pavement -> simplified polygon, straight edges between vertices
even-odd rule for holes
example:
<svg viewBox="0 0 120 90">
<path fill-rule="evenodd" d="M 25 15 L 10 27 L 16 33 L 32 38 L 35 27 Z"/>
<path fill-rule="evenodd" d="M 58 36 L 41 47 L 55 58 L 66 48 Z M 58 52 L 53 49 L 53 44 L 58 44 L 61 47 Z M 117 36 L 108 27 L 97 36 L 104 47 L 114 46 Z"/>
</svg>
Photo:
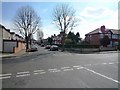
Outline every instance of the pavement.
<svg viewBox="0 0 120 90">
<path fill-rule="evenodd" d="M 12 57 L 21 56 L 27 53 L 25 49 L 24 49 L 20 51 L 14 54 L 15 53 L 2 53 L 0 56 L 2 58 Z"/>
<path fill-rule="evenodd" d="M 118 88 L 120 83 L 118 76 L 118 67 L 119 63 L 118 58 L 118 53 L 115 52 L 109 53 L 83 54 L 73 53 L 65 52 L 53 51 L 49 51 L 41 47 L 38 48 L 40 49 L 36 52 L 34 52 L 15 58 L 17 57 L 9 58 L 4 58 L 3 62 L 2 63 L 2 74 L 0 74 L 0 80 L 2 80 L 2 87 L 5 88 Z"/>
</svg>

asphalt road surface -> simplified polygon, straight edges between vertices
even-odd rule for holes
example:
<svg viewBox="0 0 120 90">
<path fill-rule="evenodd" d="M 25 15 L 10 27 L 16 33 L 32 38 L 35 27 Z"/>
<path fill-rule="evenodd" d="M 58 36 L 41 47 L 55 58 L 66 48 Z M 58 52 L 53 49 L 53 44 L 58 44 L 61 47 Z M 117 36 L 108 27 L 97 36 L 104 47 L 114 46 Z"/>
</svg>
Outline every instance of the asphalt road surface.
<svg viewBox="0 0 120 90">
<path fill-rule="evenodd" d="M 119 65 L 118 58 L 118 53 L 116 52 L 105 52 L 90 54 L 81 54 L 65 52 L 55 51 L 49 51 L 41 47 L 38 48 L 40 49 L 36 52 L 31 52 L 33 53 L 26 54 L 20 57 L 3 58 L 2 65 L 2 74 L 0 74 L 0 80 L 2 80 L 2 87 L 5 88 L 118 88 L 118 86 L 120 83 L 118 79 L 118 63 Z"/>
</svg>

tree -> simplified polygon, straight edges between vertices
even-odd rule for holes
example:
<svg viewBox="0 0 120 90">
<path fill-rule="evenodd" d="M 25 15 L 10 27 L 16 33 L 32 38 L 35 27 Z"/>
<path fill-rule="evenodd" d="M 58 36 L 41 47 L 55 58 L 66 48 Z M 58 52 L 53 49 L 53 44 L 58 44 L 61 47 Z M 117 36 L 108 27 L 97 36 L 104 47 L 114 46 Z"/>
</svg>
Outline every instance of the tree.
<svg viewBox="0 0 120 90">
<path fill-rule="evenodd" d="M 67 4 L 60 4 L 62 5 L 58 5 L 54 8 L 53 15 L 53 20 L 54 22 L 61 31 L 64 32 L 63 39 L 63 51 L 64 49 L 65 34 L 66 34 L 68 30 L 72 30 L 73 28 L 77 26 L 77 19 L 75 17 L 75 10 Z"/>
<path fill-rule="evenodd" d="M 111 40 L 110 39 L 106 34 L 101 40 L 100 43 L 101 41 L 101 45 L 104 45 L 102 46 L 107 47 L 107 45 L 109 45 Z"/>
<path fill-rule="evenodd" d="M 78 43 L 80 39 L 80 35 L 78 31 L 76 34 L 76 35 L 72 32 L 70 31 L 67 36 L 67 38 L 72 40 L 72 44 L 77 44 Z"/>
<path fill-rule="evenodd" d="M 76 35 L 79 39 L 80 36 L 79 31 L 78 33 L 77 31 Z"/>
<path fill-rule="evenodd" d="M 19 30 L 20 34 L 25 38 L 26 44 L 26 52 L 28 48 L 29 50 L 29 41 L 31 41 L 31 36 L 36 33 L 37 29 L 38 31 L 41 26 L 41 19 L 40 18 L 31 6 L 24 6 L 20 8 L 19 7 L 18 11 L 17 11 L 13 21 L 14 26 L 16 30 Z"/>
<path fill-rule="evenodd" d="M 42 41 L 44 34 L 42 30 L 38 30 L 37 33 L 37 40 L 39 45 L 43 43 L 43 39 Z"/>
<path fill-rule="evenodd" d="M 80 35 L 78 31 L 76 34 L 76 42 L 78 43 L 80 39 Z"/>
<path fill-rule="evenodd" d="M 41 41 L 44 35 L 42 30 L 38 30 L 37 33 L 37 38 L 38 42 L 40 39 Z"/>
<path fill-rule="evenodd" d="M 67 36 L 67 38 L 72 40 L 72 44 L 76 44 L 76 37 L 74 33 L 70 31 Z"/>
<path fill-rule="evenodd" d="M 65 39 L 65 44 L 72 44 L 72 40 L 68 38 Z"/>
<path fill-rule="evenodd" d="M 48 39 L 49 44 L 51 45 L 53 41 L 53 40 L 50 36 Z"/>
</svg>

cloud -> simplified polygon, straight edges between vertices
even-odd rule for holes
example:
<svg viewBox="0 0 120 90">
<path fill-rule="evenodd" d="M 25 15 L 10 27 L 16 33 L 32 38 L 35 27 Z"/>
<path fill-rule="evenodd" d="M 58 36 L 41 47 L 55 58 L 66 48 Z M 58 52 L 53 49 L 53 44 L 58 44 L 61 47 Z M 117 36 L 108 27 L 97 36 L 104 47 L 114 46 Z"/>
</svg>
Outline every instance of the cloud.
<svg viewBox="0 0 120 90">
<path fill-rule="evenodd" d="M 101 7 L 96 7 L 98 8 L 94 7 L 87 7 L 83 10 L 84 11 L 80 13 L 80 16 L 85 18 L 86 19 L 99 20 L 100 19 L 107 18 L 112 14 L 115 12 L 107 8 Z"/>
<path fill-rule="evenodd" d="M 79 32 L 82 38 L 84 38 L 87 33 L 96 29 L 103 25 L 107 26 L 106 27 L 106 28 L 113 29 L 117 29 L 118 27 L 118 13 L 117 9 L 116 11 L 113 11 L 107 8 L 101 7 L 96 8 L 92 7 L 87 7 L 82 11 L 84 12 L 82 12 L 78 15 L 75 17 L 78 18 L 80 20 L 79 25 L 80 26 L 75 27 L 72 31 L 76 33 L 77 32 Z M 55 25 L 51 25 L 44 27 L 44 28 L 43 32 L 48 35 L 43 36 L 45 37 L 52 36 L 50 35 L 57 34 L 55 35 L 59 34 L 60 30 L 59 32 L 58 28 L 55 27 Z"/>
<path fill-rule="evenodd" d="M 109 10 L 111 9 L 101 7 L 97 8 L 90 7 L 86 7 L 83 11 L 82 14 L 81 12 L 79 18 L 82 18 L 82 21 L 81 21 L 79 26 L 74 30 L 72 31 L 74 32 L 78 32 L 78 30 L 82 38 L 84 38 L 87 33 L 94 30 L 98 28 L 102 25 L 104 25 L 107 27 L 105 28 L 114 29 L 118 29 L 118 13 L 117 9 L 116 11 Z"/>
</svg>

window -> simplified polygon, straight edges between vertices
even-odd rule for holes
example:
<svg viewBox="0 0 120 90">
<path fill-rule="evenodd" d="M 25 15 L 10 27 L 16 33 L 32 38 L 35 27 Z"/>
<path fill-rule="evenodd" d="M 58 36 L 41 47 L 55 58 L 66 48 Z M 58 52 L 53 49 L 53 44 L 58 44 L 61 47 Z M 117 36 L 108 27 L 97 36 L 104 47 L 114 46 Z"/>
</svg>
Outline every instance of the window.
<svg viewBox="0 0 120 90">
<path fill-rule="evenodd" d="M 114 39 L 118 39 L 118 35 L 117 34 L 113 34 L 112 37 Z"/>
</svg>

